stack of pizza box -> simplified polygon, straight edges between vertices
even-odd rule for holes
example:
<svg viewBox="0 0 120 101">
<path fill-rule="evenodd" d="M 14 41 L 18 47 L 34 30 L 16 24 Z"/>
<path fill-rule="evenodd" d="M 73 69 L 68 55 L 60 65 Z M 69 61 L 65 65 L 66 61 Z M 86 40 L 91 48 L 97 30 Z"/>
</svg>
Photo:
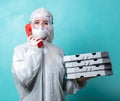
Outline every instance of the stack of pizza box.
<svg viewBox="0 0 120 101">
<path fill-rule="evenodd" d="M 67 79 L 75 79 L 83 77 L 90 77 L 105 76 L 112 75 L 112 68 L 111 63 L 108 52 L 104 51 L 106 52 L 99 52 L 89 53 L 76 55 L 72 55 L 64 56 L 64 60 L 66 71 L 67 77 L 66 75 Z"/>
</svg>

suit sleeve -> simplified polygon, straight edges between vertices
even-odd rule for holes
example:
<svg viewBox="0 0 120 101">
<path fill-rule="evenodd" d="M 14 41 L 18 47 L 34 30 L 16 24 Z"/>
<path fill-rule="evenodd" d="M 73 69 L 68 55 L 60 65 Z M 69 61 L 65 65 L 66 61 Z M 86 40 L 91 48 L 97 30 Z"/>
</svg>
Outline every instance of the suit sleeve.
<svg viewBox="0 0 120 101">
<path fill-rule="evenodd" d="M 64 80 L 64 85 L 63 83 L 64 88 L 63 86 L 65 95 L 72 94 L 74 94 L 81 89 L 86 85 L 86 82 L 81 82 L 81 84 L 79 84 L 75 81 L 77 80 Z"/>
<path fill-rule="evenodd" d="M 67 75 L 65 71 L 65 74 L 63 82 L 63 88 L 65 95 L 72 94 L 74 94 L 85 86 L 87 82 L 86 81 L 84 82 L 77 82 L 77 80 L 73 79 L 75 80 L 71 79 L 73 80 L 69 79 L 66 79 L 66 75 Z M 62 57 L 64 57 L 64 53 L 62 51 L 60 52 Z M 63 64 L 66 72 L 66 70 L 64 60 L 63 59 Z"/>
<path fill-rule="evenodd" d="M 36 76 L 41 64 L 42 58 L 42 49 L 36 49 L 38 48 L 33 49 L 29 48 L 27 51 L 23 51 L 25 50 L 19 48 L 15 48 L 14 51 L 13 59 L 13 63 L 12 72 L 16 80 L 22 83 L 23 85 L 28 86 L 32 81 L 35 76 Z"/>
</svg>

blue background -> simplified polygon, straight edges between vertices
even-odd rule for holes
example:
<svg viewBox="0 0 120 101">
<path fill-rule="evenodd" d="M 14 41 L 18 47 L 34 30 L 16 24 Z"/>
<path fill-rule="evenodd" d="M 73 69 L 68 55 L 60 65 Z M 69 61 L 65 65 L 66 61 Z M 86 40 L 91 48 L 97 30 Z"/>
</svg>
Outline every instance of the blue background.
<svg viewBox="0 0 120 101">
<path fill-rule="evenodd" d="M 94 101 L 120 101 L 120 64 L 120 0 L 2 0 L 0 3 L 0 101 L 19 101 L 19 97 L 15 87 L 14 81 L 11 73 L 12 59 L 13 51 L 14 47 L 18 45 L 26 42 L 26 37 L 24 28 L 25 24 L 29 22 L 29 18 L 32 11 L 40 7 L 44 7 L 48 9 L 53 13 L 54 17 L 54 27 L 55 31 L 54 44 L 55 44 L 63 49 L 66 55 L 71 54 L 87 53 L 91 52 L 104 51 L 109 51 L 112 63 L 113 69 L 113 76 L 104 76 L 92 79 L 88 81 L 86 87 L 78 92 L 77 94 L 73 95 L 68 95 L 66 98 L 67 101 L 89 101 L 87 100 Z"/>
</svg>

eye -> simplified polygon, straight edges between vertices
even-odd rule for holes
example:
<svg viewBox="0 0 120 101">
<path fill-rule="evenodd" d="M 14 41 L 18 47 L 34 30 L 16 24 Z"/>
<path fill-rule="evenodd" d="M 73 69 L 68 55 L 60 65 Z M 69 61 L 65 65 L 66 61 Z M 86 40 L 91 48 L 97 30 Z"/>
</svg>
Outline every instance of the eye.
<svg viewBox="0 0 120 101">
<path fill-rule="evenodd" d="M 42 22 L 45 24 L 43 25 L 48 25 L 48 21 L 46 20 Z"/>
<path fill-rule="evenodd" d="M 39 24 L 39 21 L 35 21 L 34 24 Z"/>
<path fill-rule="evenodd" d="M 46 22 L 43 24 L 48 25 L 48 22 Z"/>
</svg>

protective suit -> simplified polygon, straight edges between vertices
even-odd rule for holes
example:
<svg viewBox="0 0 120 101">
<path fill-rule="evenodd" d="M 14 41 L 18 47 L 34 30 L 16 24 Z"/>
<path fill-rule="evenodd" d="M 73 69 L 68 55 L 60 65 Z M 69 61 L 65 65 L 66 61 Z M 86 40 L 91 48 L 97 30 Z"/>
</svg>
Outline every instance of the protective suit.
<svg viewBox="0 0 120 101">
<path fill-rule="evenodd" d="M 73 94 L 75 93 L 86 84 L 85 83 L 84 81 L 81 87 L 75 80 L 66 80 L 65 77 L 65 69 L 63 59 L 64 54 L 62 50 L 51 43 L 51 40 L 47 40 L 47 37 L 43 42 L 44 46 L 40 48 L 36 47 L 32 47 L 29 42 L 26 43 L 18 46 L 14 49 L 13 62 L 12 72 L 14 77 L 16 86 L 19 94 L 20 96 L 20 101 L 65 101 L 65 95 L 68 94 Z"/>
</svg>

